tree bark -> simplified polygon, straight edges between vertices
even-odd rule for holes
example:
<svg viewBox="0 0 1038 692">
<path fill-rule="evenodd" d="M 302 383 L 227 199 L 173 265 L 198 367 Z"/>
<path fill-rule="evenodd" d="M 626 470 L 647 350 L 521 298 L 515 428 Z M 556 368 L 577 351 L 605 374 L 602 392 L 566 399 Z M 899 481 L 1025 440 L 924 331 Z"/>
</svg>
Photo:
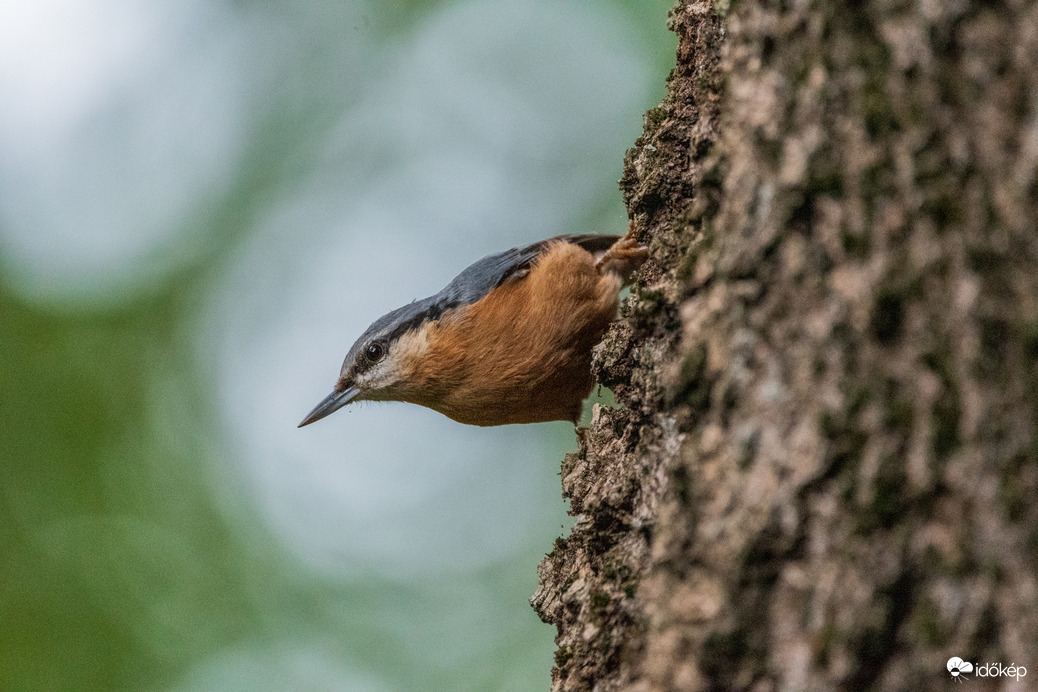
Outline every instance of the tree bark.
<svg viewBox="0 0 1038 692">
<path fill-rule="evenodd" d="M 533 605 L 542 618 L 558 627 L 553 690 L 848 689 L 948 689 L 950 657 L 1027 667 L 1026 677 L 973 680 L 981 688 L 1038 689 L 1038 4 L 1018 0 L 985 3 L 947 0 L 839 2 L 681 1 L 670 17 L 680 45 L 664 102 L 645 116 L 645 131 L 627 155 L 622 188 L 631 218 L 652 252 L 620 320 L 596 353 L 596 372 L 624 406 L 597 410 L 580 450 L 563 461 L 562 482 L 577 524 L 543 561 Z"/>
</svg>

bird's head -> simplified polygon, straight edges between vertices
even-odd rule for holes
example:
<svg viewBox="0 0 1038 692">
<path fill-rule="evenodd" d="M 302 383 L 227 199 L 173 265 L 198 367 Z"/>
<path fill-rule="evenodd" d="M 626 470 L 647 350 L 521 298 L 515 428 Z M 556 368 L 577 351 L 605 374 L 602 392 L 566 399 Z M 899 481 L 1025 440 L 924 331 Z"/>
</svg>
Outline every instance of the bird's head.
<svg viewBox="0 0 1038 692">
<path fill-rule="evenodd" d="M 444 311 L 443 306 L 428 299 L 424 301 L 417 301 L 389 313 L 373 323 L 351 347 L 342 365 L 339 377 L 333 389 L 304 419 L 297 427 L 302 427 L 325 417 L 353 401 L 407 401 L 409 392 L 417 385 L 409 379 L 428 348 L 428 338 L 431 329 Z"/>
</svg>

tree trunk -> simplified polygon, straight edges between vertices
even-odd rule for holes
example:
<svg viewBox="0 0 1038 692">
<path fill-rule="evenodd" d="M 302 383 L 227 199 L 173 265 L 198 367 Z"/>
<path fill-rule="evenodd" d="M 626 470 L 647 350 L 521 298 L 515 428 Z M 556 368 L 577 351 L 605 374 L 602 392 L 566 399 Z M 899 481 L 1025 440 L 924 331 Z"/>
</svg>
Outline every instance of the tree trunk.
<svg viewBox="0 0 1038 692">
<path fill-rule="evenodd" d="M 826 2 L 680 2 L 670 20 L 680 42 L 667 97 L 645 117 L 645 132 L 628 153 L 622 187 L 634 225 L 653 253 L 622 317 L 595 355 L 599 379 L 614 390 L 623 408 L 597 410 L 580 452 L 566 457 L 561 474 L 577 525 L 543 561 L 533 607 L 558 629 L 554 690 L 845 689 L 948 689 L 950 658 L 1027 667 L 1026 675 L 970 680 L 977 688 L 1038 689 L 1038 52 L 1038 4 L 1022 0 L 981 3 L 964 0 Z"/>
</svg>

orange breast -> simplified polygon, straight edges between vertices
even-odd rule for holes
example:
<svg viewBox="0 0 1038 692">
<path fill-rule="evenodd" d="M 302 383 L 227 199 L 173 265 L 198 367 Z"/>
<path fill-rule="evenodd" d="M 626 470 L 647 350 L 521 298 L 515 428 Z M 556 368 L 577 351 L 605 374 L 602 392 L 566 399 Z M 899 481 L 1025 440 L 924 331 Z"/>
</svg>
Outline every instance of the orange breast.
<svg viewBox="0 0 1038 692">
<path fill-rule="evenodd" d="M 430 326 L 426 352 L 409 364 L 411 386 L 402 399 L 432 408 L 463 424 L 493 425 L 561 420 L 577 422 L 582 404 L 594 385 L 590 371 L 591 349 L 601 339 L 617 311 L 622 280 L 613 273 L 597 271 L 593 255 L 577 246 L 562 241 L 550 247 L 532 266 L 526 275 L 508 282 L 474 304 L 445 315 L 437 324 Z"/>
</svg>

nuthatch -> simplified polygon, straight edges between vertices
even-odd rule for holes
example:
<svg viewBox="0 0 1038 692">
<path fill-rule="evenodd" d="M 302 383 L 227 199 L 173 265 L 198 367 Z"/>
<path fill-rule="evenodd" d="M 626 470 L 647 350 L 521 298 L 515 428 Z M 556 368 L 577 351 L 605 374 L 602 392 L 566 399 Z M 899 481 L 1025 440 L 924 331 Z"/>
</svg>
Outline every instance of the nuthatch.
<svg viewBox="0 0 1038 692">
<path fill-rule="evenodd" d="M 581 235 L 560 236 L 488 256 L 472 264 L 435 295 L 398 308 L 375 321 L 348 351 L 334 390 L 309 413 L 298 427 L 313 423 L 355 400 L 410 402 L 431 408 L 461 423 L 484 426 L 564 420 L 577 424 L 583 401 L 592 390 L 591 351 L 617 313 L 621 287 L 647 255 L 647 249 L 637 243 L 632 227 L 627 236 Z"/>
</svg>

